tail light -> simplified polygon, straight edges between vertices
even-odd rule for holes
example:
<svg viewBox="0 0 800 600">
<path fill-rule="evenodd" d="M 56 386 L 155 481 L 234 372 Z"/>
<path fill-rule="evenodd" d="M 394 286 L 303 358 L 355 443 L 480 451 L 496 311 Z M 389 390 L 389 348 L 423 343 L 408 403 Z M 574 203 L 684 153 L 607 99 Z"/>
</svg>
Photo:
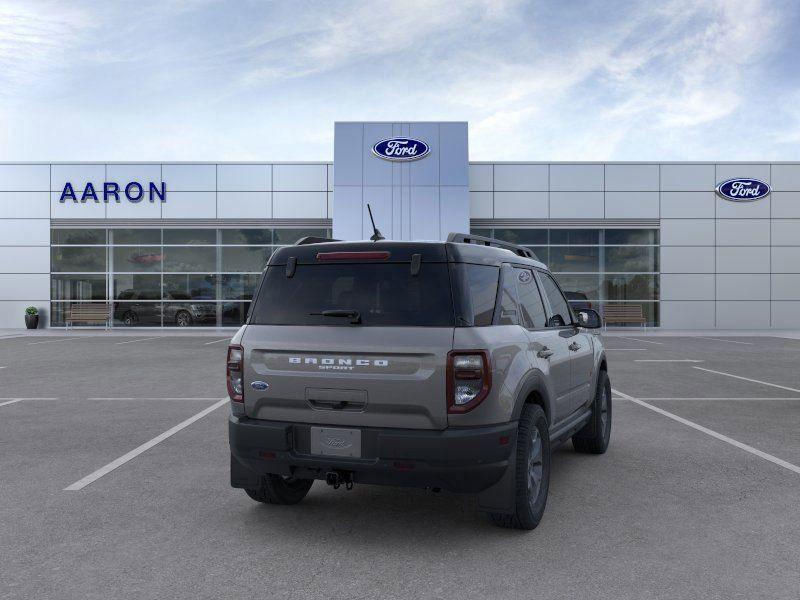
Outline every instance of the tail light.
<svg viewBox="0 0 800 600">
<path fill-rule="evenodd" d="M 448 352 L 447 385 L 448 413 L 465 413 L 473 409 L 484 400 L 490 391 L 491 383 L 491 373 L 488 354 L 485 350 L 460 350 Z"/>
<path fill-rule="evenodd" d="M 227 377 L 226 375 L 228 392 L 230 397 L 233 402 L 243 402 L 243 348 L 239 345 L 230 345 L 228 348 L 226 369 Z"/>
</svg>

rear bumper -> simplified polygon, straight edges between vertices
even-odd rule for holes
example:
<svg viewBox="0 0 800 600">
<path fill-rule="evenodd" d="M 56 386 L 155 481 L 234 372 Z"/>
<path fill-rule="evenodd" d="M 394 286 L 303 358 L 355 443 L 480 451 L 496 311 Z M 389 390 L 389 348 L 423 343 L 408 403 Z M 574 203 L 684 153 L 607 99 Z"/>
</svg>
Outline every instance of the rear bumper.
<svg viewBox="0 0 800 600">
<path fill-rule="evenodd" d="M 231 452 L 231 486 L 243 488 L 256 487 L 262 474 L 272 474 L 324 480 L 327 471 L 349 472 L 355 482 L 386 485 L 424 487 L 437 487 L 455 492 L 476 493 L 488 488 L 500 479 L 508 466 L 510 454 L 515 446 L 517 422 L 474 428 L 452 428 L 439 431 L 371 428 L 361 428 L 362 458 L 346 458 L 310 454 L 310 425 L 250 419 L 231 415 L 229 419 L 229 437 Z"/>
</svg>

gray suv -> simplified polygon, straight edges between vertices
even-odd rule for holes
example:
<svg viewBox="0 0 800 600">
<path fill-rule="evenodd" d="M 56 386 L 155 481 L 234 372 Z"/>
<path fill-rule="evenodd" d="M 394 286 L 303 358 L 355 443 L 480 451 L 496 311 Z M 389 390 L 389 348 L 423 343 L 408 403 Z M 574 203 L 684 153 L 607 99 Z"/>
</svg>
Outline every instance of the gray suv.
<svg viewBox="0 0 800 600">
<path fill-rule="evenodd" d="M 589 330 L 601 327 L 599 314 L 590 309 L 574 312 L 555 279 L 530 250 L 484 237 L 452 233 L 446 242 L 344 242 L 311 238 L 274 252 L 264 272 L 245 325 L 235 334 L 227 354 L 227 380 L 232 409 L 229 421 L 232 487 L 241 488 L 257 502 L 292 505 L 303 499 L 316 479 L 349 489 L 355 483 L 412 486 L 478 495 L 478 504 L 498 525 L 533 530 L 543 515 L 548 493 L 552 448 L 570 438 L 577 452 L 600 454 L 607 450 L 611 425 L 611 391 L 602 339 Z"/>
</svg>

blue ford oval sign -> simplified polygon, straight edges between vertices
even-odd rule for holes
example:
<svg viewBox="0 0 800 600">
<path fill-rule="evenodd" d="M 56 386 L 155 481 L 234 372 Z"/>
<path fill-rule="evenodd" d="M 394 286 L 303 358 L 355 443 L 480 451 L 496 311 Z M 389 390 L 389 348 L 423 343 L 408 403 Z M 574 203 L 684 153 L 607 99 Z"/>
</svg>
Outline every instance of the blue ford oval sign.
<svg viewBox="0 0 800 600">
<path fill-rule="evenodd" d="M 391 161 L 411 161 L 421 159 L 430 152 L 430 148 L 427 143 L 421 140 L 407 137 L 394 137 L 379 141 L 373 146 L 372 150 L 375 155 L 383 159 Z"/>
<path fill-rule="evenodd" d="M 770 185 L 757 179 L 747 178 L 735 178 L 723 182 L 718 185 L 716 189 L 717 193 L 727 199 L 734 201 L 752 201 L 757 200 L 769 194 L 771 191 Z"/>
</svg>

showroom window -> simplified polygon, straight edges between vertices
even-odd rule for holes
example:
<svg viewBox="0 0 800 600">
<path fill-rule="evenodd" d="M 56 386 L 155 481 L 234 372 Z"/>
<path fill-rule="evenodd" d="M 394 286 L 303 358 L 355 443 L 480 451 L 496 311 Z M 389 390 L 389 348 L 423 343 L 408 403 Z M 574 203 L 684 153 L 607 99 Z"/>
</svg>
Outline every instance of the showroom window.
<svg viewBox="0 0 800 600">
<path fill-rule="evenodd" d="M 330 237 L 330 229 L 320 228 L 104 228 L 82 229 L 54 228 L 51 233 L 51 325 L 61 327 L 72 303 L 100 303 L 112 306 L 113 326 L 180 327 L 237 326 L 243 323 L 262 270 L 275 248 L 293 243 L 305 236 Z"/>
<path fill-rule="evenodd" d="M 565 228 L 472 228 L 472 234 L 496 238 L 531 248 L 540 260 L 551 269 L 573 306 L 590 306 L 602 312 L 609 304 L 635 304 L 640 306 L 649 326 L 659 326 L 659 230 L 650 228 L 589 229 Z"/>
</svg>

